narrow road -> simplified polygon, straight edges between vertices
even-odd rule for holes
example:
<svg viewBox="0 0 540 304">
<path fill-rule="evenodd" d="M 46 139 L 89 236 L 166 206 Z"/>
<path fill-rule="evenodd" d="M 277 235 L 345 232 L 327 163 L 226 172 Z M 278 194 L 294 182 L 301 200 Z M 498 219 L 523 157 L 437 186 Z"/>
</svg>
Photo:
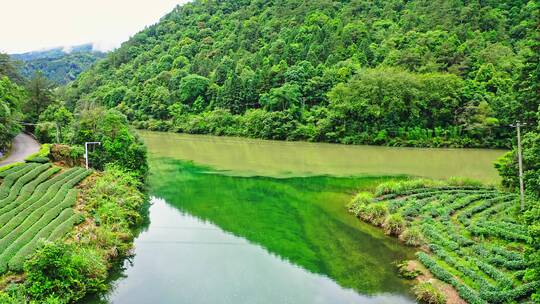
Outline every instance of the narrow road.
<svg viewBox="0 0 540 304">
<path fill-rule="evenodd" d="M 23 160 L 30 155 L 39 151 L 40 149 L 40 144 L 31 136 L 24 133 L 19 133 L 14 139 L 12 144 L 12 148 L 7 158 L 0 160 L 0 166 L 9 164 Z"/>
</svg>

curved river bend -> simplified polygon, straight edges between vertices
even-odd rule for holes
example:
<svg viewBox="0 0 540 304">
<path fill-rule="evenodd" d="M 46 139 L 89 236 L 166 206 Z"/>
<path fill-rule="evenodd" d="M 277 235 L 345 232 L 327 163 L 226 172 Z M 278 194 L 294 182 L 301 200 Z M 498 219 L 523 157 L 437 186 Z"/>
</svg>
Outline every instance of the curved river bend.
<svg viewBox="0 0 540 304">
<path fill-rule="evenodd" d="M 364 224 L 347 213 L 344 206 L 356 191 L 375 187 L 381 181 L 403 174 L 441 178 L 458 175 L 479 179 L 485 182 L 497 182 L 497 175 L 491 163 L 504 152 L 497 150 L 412 149 L 283 142 L 150 132 L 140 132 L 149 148 L 151 172 L 149 180 L 151 200 L 149 221 L 135 241 L 135 256 L 113 275 L 111 292 L 85 302 L 90 303 L 382 303 L 415 303 L 406 282 L 397 277 L 392 262 L 413 256 L 413 251 L 398 244 L 395 239 L 384 236 L 379 230 Z"/>
</svg>

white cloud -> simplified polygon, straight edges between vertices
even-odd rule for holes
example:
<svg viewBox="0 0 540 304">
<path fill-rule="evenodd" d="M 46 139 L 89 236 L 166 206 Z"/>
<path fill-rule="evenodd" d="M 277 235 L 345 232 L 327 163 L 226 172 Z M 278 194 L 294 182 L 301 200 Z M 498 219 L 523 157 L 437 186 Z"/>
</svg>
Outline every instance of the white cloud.
<svg viewBox="0 0 540 304">
<path fill-rule="evenodd" d="M 0 0 L 0 52 L 17 53 L 60 46 L 69 46 L 92 42 L 98 50 L 109 50 L 118 46 L 146 26 L 156 23 L 160 18 L 172 10 L 176 5 L 188 2 L 188 0 Z"/>
</svg>

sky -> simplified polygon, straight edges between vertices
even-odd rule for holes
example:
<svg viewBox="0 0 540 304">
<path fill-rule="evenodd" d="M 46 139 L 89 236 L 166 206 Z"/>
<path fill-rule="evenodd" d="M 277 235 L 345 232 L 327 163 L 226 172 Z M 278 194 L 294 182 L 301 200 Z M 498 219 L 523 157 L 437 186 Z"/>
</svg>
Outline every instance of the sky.
<svg viewBox="0 0 540 304">
<path fill-rule="evenodd" d="M 88 43 L 94 43 L 94 48 L 104 51 L 113 49 L 146 26 L 156 23 L 163 16 L 172 10 L 176 5 L 188 2 L 188 0 L 0 0 L 0 52 L 11 53 L 11 54 L 62 46 L 64 47 Z"/>
</svg>

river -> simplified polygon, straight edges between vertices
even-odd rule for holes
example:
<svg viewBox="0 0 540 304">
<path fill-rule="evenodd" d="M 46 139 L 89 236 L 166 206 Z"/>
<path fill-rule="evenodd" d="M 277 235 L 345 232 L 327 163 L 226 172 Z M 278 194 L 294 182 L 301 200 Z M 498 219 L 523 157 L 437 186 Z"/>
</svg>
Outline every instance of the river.
<svg viewBox="0 0 540 304">
<path fill-rule="evenodd" d="M 393 262 L 413 257 L 414 251 L 399 244 L 394 238 L 386 237 L 378 230 L 357 220 L 346 212 L 345 205 L 356 191 L 373 189 L 377 184 L 396 175 L 410 175 L 440 178 L 459 175 L 494 183 L 498 179 L 491 163 L 504 152 L 499 150 L 416 149 L 287 142 L 149 132 L 140 132 L 149 148 L 151 205 L 148 222 L 135 240 L 135 256 L 114 273 L 110 291 L 86 302 L 93 303 L 384 303 L 414 303 L 408 283 L 397 276 Z"/>
</svg>

